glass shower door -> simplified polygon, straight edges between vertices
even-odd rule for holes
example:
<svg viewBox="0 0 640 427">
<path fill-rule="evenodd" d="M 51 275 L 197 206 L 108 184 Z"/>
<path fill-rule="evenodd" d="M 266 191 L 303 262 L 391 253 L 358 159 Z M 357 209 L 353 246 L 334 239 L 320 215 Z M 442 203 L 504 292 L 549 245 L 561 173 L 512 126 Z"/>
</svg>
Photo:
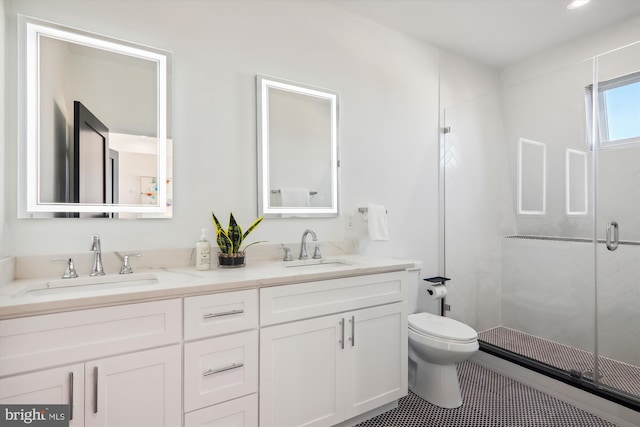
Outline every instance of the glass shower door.
<svg viewBox="0 0 640 427">
<path fill-rule="evenodd" d="M 597 81 L 593 92 L 599 94 L 594 104 L 596 132 L 594 151 L 597 156 L 596 213 L 597 222 L 596 231 L 599 241 L 596 250 L 597 279 L 596 283 L 597 347 L 598 356 L 594 372 L 598 376 L 594 380 L 604 387 L 640 398 L 640 42 L 597 57 Z"/>
<path fill-rule="evenodd" d="M 593 81 L 594 65 L 591 59 L 530 78 L 524 78 L 501 89 L 500 98 L 505 160 L 508 169 L 509 199 L 513 220 L 511 229 L 500 236 L 500 324 L 490 329 L 480 329 L 480 340 L 533 362 L 545 370 L 559 371 L 564 376 L 581 377 L 593 372 L 595 345 L 595 277 L 593 232 L 594 228 L 593 159 L 587 140 L 585 90 Z M 451 248 L 447 248 L 447 260 Z"/>
</svg>

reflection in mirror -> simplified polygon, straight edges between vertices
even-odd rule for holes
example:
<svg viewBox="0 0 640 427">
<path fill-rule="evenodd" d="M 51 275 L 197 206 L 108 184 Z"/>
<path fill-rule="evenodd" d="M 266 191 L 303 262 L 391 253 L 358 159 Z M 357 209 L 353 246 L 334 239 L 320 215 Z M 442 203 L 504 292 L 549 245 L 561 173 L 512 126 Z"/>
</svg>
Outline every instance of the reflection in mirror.
<svg viewBox="0 0 640 427">
<path fill-rule="evenodd" d="M 258 197 L 259 215 L 273 218 L 321 216 L 338 216 L 338 190 L 337 93 L 280 79 L 258 75 L 257 80 L 258 136 Z"/>
<path fill-rule="evenodd" d="M 587 152 L 570 149 L 566 149 L 565 165 L 566 173 L 566 211 L 567 215 L 587 215 L 588 211 L 588 193 L 587 162 Z"/>
<path fill-rule="evenodd" d="M 21 95 L 25 105 L 24 132 L 20 141 L 26 167 L 19 188 L 21 217 L 115 217 L 120 218 L 171 217 L 171 167 L 169 81 L 170 55 L 166 52 L 69 28 L 20 15 L 20 49 L 23 80 Z"/>
<path fill-rule="evenodd" d="M 520 138 L 518 149 L 518 214 L 525 214 L 542 215 L 546 213 L 546 144 L 524 138 Z"/>
</svg>

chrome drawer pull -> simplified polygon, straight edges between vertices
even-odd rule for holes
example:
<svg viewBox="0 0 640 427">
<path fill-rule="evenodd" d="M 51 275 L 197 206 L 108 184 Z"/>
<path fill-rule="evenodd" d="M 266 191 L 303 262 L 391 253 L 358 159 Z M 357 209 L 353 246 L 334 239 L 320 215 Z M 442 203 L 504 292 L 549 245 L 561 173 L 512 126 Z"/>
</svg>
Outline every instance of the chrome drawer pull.
<svg viewBox="0 0 640 427">
<path fill-rule="evenodd" d="M 606 248 L 610 251 L 614 251 L 618 248 L 619 242 L 619 227 L 617 222 L 613 221 L 607 224 L 606 233 Z M 612 235 L 612 228 L 613 230 L 613 238 Z"/>
<path fill-rule="evenodd" d="M 244 364 L 242 363 L 233 363 L 232 365 L 227 367 L 216 369 L 210 369 L 202 374 L 204 377 L 212 375 L 226 371 L 236 369 L 244 366 Z"/>
<path fill-rule="evenodd" d="M 99 377 L 98 368 L 97 366 L 93 368 L 94 382 L 94 388 L 93 392 L 94 396 L 94 402 L 93 413 L 96 414 L 98 413 L 98 379 Z"/>
<path fill-rule="evenodd" d="M 240 309 L 238 310 L 233 310 L 225 312 L 217 313 L 209 313 L 202 316 L 206 319 L 231 315 L 240 314 L 244 313 L 244 310 Z"/>
<path fill-rule="evenodd" d="M 73 391 L 74 383 L 74 373 L 70 371 L 69 376 L 69 402 L 70 406 L 69 413 L 69 419 L 73 421 L 74 400 L 74 389 Z"/>
<path fill-rule="evenodd" d="M 352 325 L 351 335 L 351 339 L 352 347 L 355 346 L 355 316 L 352 316 L 351 321 Z"/>
</svg>

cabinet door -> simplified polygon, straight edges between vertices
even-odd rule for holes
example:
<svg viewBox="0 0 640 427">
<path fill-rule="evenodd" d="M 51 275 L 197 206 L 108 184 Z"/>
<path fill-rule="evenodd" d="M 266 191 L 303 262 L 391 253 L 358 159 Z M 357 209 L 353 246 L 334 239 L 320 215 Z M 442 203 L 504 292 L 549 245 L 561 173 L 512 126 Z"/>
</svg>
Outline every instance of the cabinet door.
<svg viewBox="0 0 640 427">
<path fill-rule="evenodd" d="M 407 394 L 407 318 L 406 303 L 397 303 L 378 307 L 351 312 L 344 315 L 347 327 L 347 363 L 345 388 L 345 420 L 398 399 Z"/>
<path fill-rule="evenodd" d="M 115 427 L 173 427 L 181 425 L 182 412 L 181 405 L 181 368 L 180 345 L 166 347 L 93 361 L 85 363 L 85 382 L 86 396 L 85 419 L 86 426 Z"/>
<path fill-rule="evenodd" d="M 84 364 L 79 364 L 5 378 L 0 380 L 0 404 L 32 404 L 36 405 L 47 404 L 69 404 L 70 427 L 79 427 L 84 425 Z"/>
<path fill-rule="evenodd" d="M 344 376 L 344 353 L 341 349 L 344 332 L 341 315 L 324 317 L 264 328 L 261 330 L 260 353 L 260 427 L 331 426 L 343 420 L 344 412 L 343 403 L 339 391 L 343 386 Z"/>
</svg>

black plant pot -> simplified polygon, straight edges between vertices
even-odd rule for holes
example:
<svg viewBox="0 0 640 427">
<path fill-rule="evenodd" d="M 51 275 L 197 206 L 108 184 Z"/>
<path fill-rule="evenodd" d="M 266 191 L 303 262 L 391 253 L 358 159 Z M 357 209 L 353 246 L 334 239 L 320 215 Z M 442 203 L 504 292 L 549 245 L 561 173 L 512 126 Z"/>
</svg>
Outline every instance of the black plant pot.
<svg viewBox="0 0 640 427">
<path fill-rule="evenodd" d="M 237 268 L 245 266 L 245 252 L 231 253 L 232 254 L 227 253 L 223 253 L 219 252 L 218 255 L 218 266 L 221 268 Z"/>
</svg>

